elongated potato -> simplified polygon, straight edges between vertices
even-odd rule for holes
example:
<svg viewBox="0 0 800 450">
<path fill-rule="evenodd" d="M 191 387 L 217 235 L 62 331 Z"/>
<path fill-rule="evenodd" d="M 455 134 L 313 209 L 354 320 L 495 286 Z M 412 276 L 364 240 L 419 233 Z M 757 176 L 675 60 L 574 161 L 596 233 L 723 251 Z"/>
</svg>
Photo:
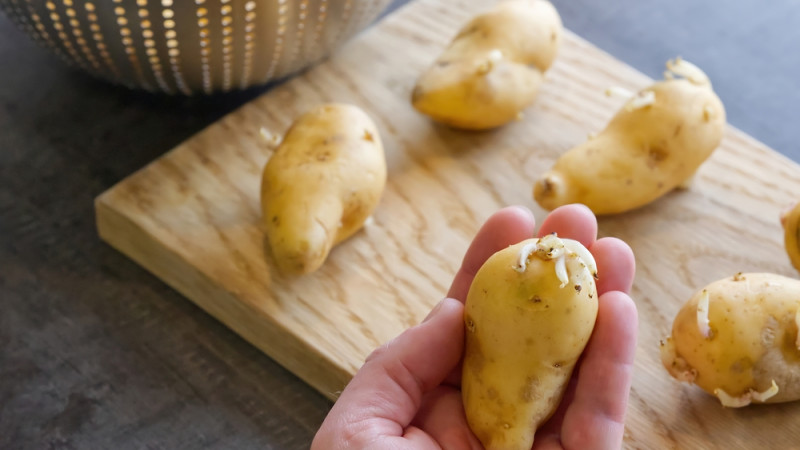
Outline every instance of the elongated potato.
<svg viewBox="0 0 800 450">
<path fill-rule="evenodd" d="M 707 392 L 718 397 L 723 406 L 740 407 L 753 403 L 787 402 L 800 399 L 800 338 L 797 333 L 800 322 L 800 281 L 770 273 L 740 274 L 714 282 L 695 294 L 679 311 L 673 323 L 672 335 L 661 342 L 662 362 L 671 375 L 679 380 L 695 384 Z"/>
<path fill-rule="evenodd" d="M 287 132 L 282 142 L 264 167 L 261 194 L 263 218 L 272 254 L 279 269 L 286 273 L 307 273 L 318 269 L 326 259 L 332 247 L 349 237 L 359 229 L 377 206 L 386 182 L 386 166 L 383 148 L 376 127 L 368 116 L 356 106 L 342 104 L 328 104 L 317 107 L 298 118 Z"/>
<path fill-rule="evenodd" d="M 494 128 L 518 118 L 521 112 L 533 102 L 546 71 L 554 60 L 561 40 L 562 24 L 557 11 L 549 2 L 542 0 L 512 0 L 500 3 L 491 10 L 477 16 L 464 26 L 440 57 L 418 80 L 412 94 L 412 104 L 419 111 L 442 123 L 455 127 L 476 130 Z"/>
<path fill-rule="evenodd" d="M 679 59 L 666 64 L 672 74 L 683 75 L 687 78 L 674 78 L 674 75 L 643 90 L 627 102 L 599 135 L 563 154 L 551 169 L 535 183 L 533 197 L 543 207 L 549 210 L 568 203 L 584 203 L 596 214 L 613 214 L 635 209 L 653 201 L 686 182 L 720 144 L 725 126 L 725 110 L 706 75 L 694 65 Z"/>
<path fill-rule="evenodd" d="M 800 203 L 799 203 L 782 215 L 781 220 L 784 230 L 784 241 L 786 250 L 791 262 L 796 269 L 800 272 Z"/>
<path fill-rule="evenodd" d="M 596 268 L 592 254 L 578 242 L 550 235 L 539 239 L 530 239 L 495 253 L 478 271 L 470 288 L 465 306 L 466 344 L 462 381 L 462 394 L 469 426 L 487 450 L 500 449 L 530 449 L 534 439 L 535 430 L 550 417 L 558 406 L 573 369 L 593 330 L 598 308 L 595 280 Z"/>
</svg>

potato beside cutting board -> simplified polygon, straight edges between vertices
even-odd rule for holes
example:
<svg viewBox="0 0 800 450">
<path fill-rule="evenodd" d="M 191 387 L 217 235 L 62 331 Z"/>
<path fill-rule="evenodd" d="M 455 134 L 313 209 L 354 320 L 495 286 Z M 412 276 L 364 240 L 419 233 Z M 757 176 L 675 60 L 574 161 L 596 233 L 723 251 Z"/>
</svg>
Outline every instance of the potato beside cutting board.
<svg viewBox="0 0 800 450">
<path fill-rule="evenodd" d="M 472 236 L 485 218 L 502 206 L 519 203 L 531 207 L 540 220 L 546 213 L 531 200 L 531 183 L 568 149 L 586 140 L 587 130 L 600 131 L 623 102 L 602 95 L 607 86 L 621 86 L 636 91 L 652 81 L 567 31 L 560 52 L 525 117 L 495 131 L 468 134 L 434 124 L 407 105 L 414 82 L 468 18 L 494 4 L 490 1 L 417 0 L 373 27 L 319 66 L 288 81 L 221 120 L 97 198 L 98 225 L 101 236 L 327 396 L 334 398 L 372 349 L 419 321 L 444 293 Z M 749 448 L 757 445 L 781 449 L 800 441 L 800 430 L 792 426 L 800 416 L 800 405 L 790 403 L 731 410 L 697 388 L 673 381 L 661 365 L 658 348 L 680 306 L 701 286 L 735 273 L 763 271 L 796 277 L 786 255 L 778 213 L 800 193 L 800 167 L 732 127 L 727 127 L 721 146 L 701 168 L 690 191 L 671 193 L 644 208 L 600 220 L 600 234 L 624 238 L 636 252 L 638 272 L 633 294 L 640 311 L 640 333 L 625 443 L 629 448 Z M 257 131 L 261 126 L 281 135 L 298 115 L 323 102 L 350 102 L 370 113 L 380 133 L 386 153 L 388 179 L 384 195 L 373 216 L 374 222 L 334 249 L 320 270 L 302 279 L 282 276 L 267 258 L 258 197 L 261 170 L 268 157 Z"/>
</svg>

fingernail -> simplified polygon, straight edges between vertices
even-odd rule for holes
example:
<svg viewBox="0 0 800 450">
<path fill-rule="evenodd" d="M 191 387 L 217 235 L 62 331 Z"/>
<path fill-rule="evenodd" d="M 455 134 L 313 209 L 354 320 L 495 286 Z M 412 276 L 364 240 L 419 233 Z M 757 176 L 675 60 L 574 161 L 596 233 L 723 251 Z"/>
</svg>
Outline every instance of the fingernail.
<svg viewBox="0 0 800 450">
<path fill-rule="evenodd" d="M 430 312 L 422 322 L 423 323 L 427 322 L 428 320 L 432 318 L 440 311 L 445 300 L 446 299 L 441 299 L 437 304 Z"/>
</svg>

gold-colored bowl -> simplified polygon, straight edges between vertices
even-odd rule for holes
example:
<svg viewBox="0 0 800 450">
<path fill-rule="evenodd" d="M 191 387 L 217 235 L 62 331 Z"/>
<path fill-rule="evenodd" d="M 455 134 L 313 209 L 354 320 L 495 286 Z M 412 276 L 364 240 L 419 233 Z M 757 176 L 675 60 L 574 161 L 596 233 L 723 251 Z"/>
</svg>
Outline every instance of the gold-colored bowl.
<svg viewBox="0 0 800 450">
<path fill-rule="evenodd" d="M 147 90 L 187 94 L 226 91 L 263 84 L 295 72 L 327 56 L 342 43 L 372 22 L 392 0 L 0 0 L 0 7 L 22 30 L 67 62 L 110 82 Z"/>
</svg>

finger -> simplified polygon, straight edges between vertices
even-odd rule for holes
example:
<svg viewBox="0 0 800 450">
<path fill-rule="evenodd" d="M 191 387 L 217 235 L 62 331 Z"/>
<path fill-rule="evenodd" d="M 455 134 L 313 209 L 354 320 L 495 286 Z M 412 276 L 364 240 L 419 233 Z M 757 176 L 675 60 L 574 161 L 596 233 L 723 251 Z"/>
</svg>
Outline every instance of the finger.
<svg viewBox="0 0 800 450">
<path fill-rule="evenodd" d="M 571 204 L 554 209 L 543 222 L 541 227 L 537 235 L 541 237 L 555 232 L 560 237 L 567 238 L 579 241 L 588 248 L 595 242 L 598 227 L 596 218 L 590 209 L 584 205 L 580 204 Z"/>
<path fill-rule="evenodd" d="M 635 259 L 632 249 L 623 241 L 616 238 L 603 238 L 596 241 L 590 248 L 596 262 L 598 270 L 597 290 L 600 295 L 606 292 L 615 291 L 619 291 L 629 293 L 633 284 L 635 273 Z"/>
<path fill-rule="evenodd" d="M 429 435 L 444 449 L 468 449 L 479 450 L 483 448 L 470 430 L 467 423 L 460 391 L 448 386 L 440 386 L 424 396 L 423 403 L 412 424 L 418 427 Z"/>
<path fill-rule="evenodd" d="M 611 291 L 600 296 L 597 320 L 593 334 L 585 350 L 578 374 L 574 397 L 565 414 L 561 432 L 561 440 L 565 448 L 593 449 L 598 448 L 619 448 L 622 442 L 625 416 L 631 383 L 638 323 L 636 306 L 629 296 L 619 291 Z"/>
<path fill-rule="evenodd" d="M 441 302 L 424 323 L 409 329 L 392 341 L 372 353 L 339 397 L 323 423 L 315 440 L 322 442 L 340 442 L 344 436 L 359 436 L 363 439 L 372 439 L 382 436 L 401 436 L 421 405 L 423 394 L 438 386 L 458 362 L 463 351 L 464 340 L 463 305 L 454 299 L 446 299 Z"/>
<path fill-rule="evenodd" d="M 535 222 L 533 215 L 527 208 L 519 206 L 512 206 L 500 210 L 491 216 L 481 228 L 476 235 L 466 253 L 461 266 L 455 277 L 447 296 L 464 302 L 475 274 L 489 257 L 498 251 L 523 240 L 533 237 Z"/>
</svg>

